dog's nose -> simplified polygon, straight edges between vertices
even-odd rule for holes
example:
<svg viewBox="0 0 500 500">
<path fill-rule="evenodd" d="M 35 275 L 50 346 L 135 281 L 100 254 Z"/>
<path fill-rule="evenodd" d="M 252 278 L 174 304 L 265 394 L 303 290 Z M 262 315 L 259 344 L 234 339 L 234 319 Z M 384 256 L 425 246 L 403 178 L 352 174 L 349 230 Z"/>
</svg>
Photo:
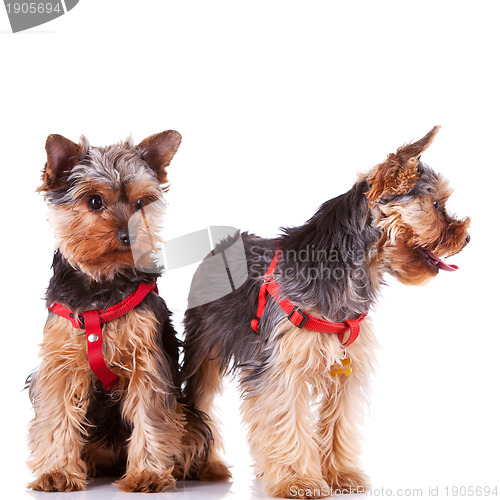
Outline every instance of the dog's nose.
<svg viewBox="0 0 500 500">
<path fill-rule="evenodd" d="M 130 239 L 128 231 L 122 230 L 118 232 L 118 238 L 121 243 L 127 246 L 129 246 L 131 242 Z"/>
<path fill-rule="evenodd" d="M 466 244 L 468 244 L 470 242 L 471 238 L 472 237 L 468 234 L 467 233 L 466 240 Z"/>
</svg>

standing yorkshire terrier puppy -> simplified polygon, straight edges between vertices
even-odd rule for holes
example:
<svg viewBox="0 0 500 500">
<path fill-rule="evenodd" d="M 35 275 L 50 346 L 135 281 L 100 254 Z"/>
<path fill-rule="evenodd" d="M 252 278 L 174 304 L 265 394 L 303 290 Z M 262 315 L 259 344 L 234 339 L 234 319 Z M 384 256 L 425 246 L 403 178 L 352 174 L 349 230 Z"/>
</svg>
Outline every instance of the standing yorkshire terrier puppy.
<svg viewBox="0 0 500 500">
<path fill-rule="evenodd" d="M 203 411 L 210 414 L 214 395 L 220 390 L 222 375 L 239 369 L 244 418 L 249 431 L 249 440 L 258 475 L 265 481 L 269 493 L 275 496 L 302 498 L 328 496 L 334 491 L 360 492 L 368 487 L 368 480 L 360 470 L 358 426 L 371 373 L 375 341 L 366 316 L 376 299 L 385 273 L 393 275 L 406 284 L 422 284 L 442 270 L 452 271 L 457 268 L 440 259 L 459 253 L 468 242 L 469 219 L 458 220 L 446 212 L 445 204 L 452 191 L 444 179 L 419 160 L 432 141 L 439 128 L 435 126 L 424 138 L 400 149 L 359 179 L 348 192 L 323 204 L 316 214 L 301 227 L 286 229 L 278 239 L 265 239 L 243 233 L 249 277 L 243 286 L 222 298 L 187 311 L 185 318 L 185 360 L 186 398 Z M 205 278 L 202 265 L 192 283 L 193 294 Z M 311 413 L 311 402 L 317 403 L 318 414 Z M 227 241 L 214 251 L 219 252 L 233 242 Z M 213 428 L 217 445 L 219 440 Z"/>
<path fill-rule="evenodd" d="M 173 476 L 199 475 L 201 468 L 190 474 L 189 458 L 183 455 L 184 445 L 195 435 L 201 453 L 209 454 L 210 430 L 203 422 L 200 413 L 180 402 L 180 380 L 178 364 L 178 344 L 166 304 L 157 293 L 155 282 L 159 274 L 154 254 L 163 207 L 162 185 L 167 181 L 166 170 L 179 146 L 182 137 L 176 131 L 166 131 L 147 138 L 136 147 L 129 141 L 108 147 L 90 147 L 84 137 L 78 145 L 59 135 L 50 135 L 46 142 L 47 159 L 41 188 L 49 207 L 49 218 L 57 240 L 52 276 L 47 292 L 49 312 L 40 353 L 42 360 L 40 367 L 29 379 L 29 389 L 35 413 L 29 432 L 31 455 L 29 464 L 37 478 L 28 486 L 37 491 L 65 491 L 85 489 L 87 475 L 112 475 L 126 473 L 117 484 L 125 491 L 157 492 L 172 488 L 176 482 Z M 204 479 L 215 479 L 214 475 L 205 467 Z"/>
</svg>

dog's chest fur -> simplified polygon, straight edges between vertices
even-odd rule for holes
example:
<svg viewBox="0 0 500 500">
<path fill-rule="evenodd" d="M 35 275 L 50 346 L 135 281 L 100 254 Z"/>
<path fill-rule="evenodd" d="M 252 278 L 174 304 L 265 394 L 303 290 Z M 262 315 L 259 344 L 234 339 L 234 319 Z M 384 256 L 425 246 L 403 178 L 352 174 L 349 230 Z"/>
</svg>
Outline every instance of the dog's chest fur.
<svg viewBox="0 0 500 500">
<path fill-rule="evenodd" d="M 376 347 L 376 342 L 370 326 L 369 320 L 365 320 L 361 325 L 359 337 L 346 351 L 341 345 L 337 335 L 317 332 L 294 326 L 288 320 L 284 320 L 277 325 L 274 336 L 276 342 L 270 365 L 279 367 L 288 379 L 289 384 L 297 382 L 299 378 L 311 385 L 315 392 L 323 393 L 334 383 L 344 383 L 351 377 L 356 378 L 371 370 L 373 358 L 373 352 Z M 341 374 L 334 378 L 330 373 L 330 368 L 334 365 L 340 364 L 344 356 L 350 356 L 352 363 L 353 375 L 346 376 Z"/>
<path fill-rule="evenodd" d="M 158 346 L 158 322 L 152 311 L 147 308 L 133 309 L 126 315 L 102 325 L 103 344 L 102 348 L 105 362 L 116 371 L 118 369 L 120 377 L 130 378 L 138 363 L 147 363 L 147 359 L 153 346 Z M 68 320 L 51 313 L 45 326 L 43 351 L 45 355 L 61 359 L 61 363 L 69 370 L 79 370 L 88 371 L 89 377 L 91 373 L 87 358 L 87 344 L 85 330 L 74 328 Z"/>
</svg>

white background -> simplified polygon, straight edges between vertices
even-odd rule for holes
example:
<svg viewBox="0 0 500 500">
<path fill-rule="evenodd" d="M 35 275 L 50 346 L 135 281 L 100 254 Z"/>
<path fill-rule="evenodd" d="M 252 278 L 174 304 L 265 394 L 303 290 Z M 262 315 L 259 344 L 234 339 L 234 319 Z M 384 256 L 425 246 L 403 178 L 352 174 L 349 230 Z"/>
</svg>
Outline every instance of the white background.
<svg viewBox="0 0 500 500">
<path fill-rule="evenodd" d="M 450 209 L 472 217 L 471 242 L 463 253 L 449 260 L 462 268 L 454 273 L 442 273 L 426 288 L 409 288 L 390 280 L 372 317 L 381 346 L 370 411 L 365 429 L 363 464 L 377 489 L 420 488 L 454 486 L 499 486 L 499 397 L 498 256 L 499 121 L 498 20 L 497 2 L 427 1 L 328 2 L 262 1 L 168 1 L 84 0 L 64 17 L 24 33 L 12 35 L 5 12 L 0 12 L 0 168 L 2 172 L 1 293 L 1 488 L 9 494 L 3 498 L 53 498 L 23 491 L 27 480 L 25 435 L 31 412 L 26 392 L 21 392 L 26 375 L 35 367 L 46 313 L 42 299 L 49 278 L 53 243 L 41 197 L 35 193 L 44 160 L 45 136 L 56 132 L 76 141 L 83 132 L 94 145 L 109 144 L 133 134 L 137 143 L 150 134 L 174 128 L 185 138 L 170 168 L 171 189 L 168 195 L 167 238 L 212 225 L 230 225 L 273 237 L 280 227 L 304 223 L 322 202 L 349 189 L 359 171 L 369 168 L 405 142 L 422 137 L 436 123 L 444 126 L 422 160 L 449 177 L 456 190 Z M 233 496 L 239 498 L 262 497 L 262 488 L 253 478 L 233 387 L 220 400 L 224 420 L 228 462 L 234 465 L 235 482 L 228 486 L 186 485 L 176 495 L 187 498 Z M 184 305 L 186 281 L 181 271 L 161 279 L 159 286 L 179 325 Z M 71 494 L 74 498 L 121 497 L 115 487 L 94 486 L 87 494 Z"/>
</svg>

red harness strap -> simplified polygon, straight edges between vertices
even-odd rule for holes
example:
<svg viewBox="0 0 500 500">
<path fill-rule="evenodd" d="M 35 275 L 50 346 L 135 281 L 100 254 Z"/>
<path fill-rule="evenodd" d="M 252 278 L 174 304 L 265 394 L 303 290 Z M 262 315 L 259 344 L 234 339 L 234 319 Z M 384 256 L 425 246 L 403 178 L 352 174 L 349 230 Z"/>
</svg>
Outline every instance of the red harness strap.
<svg viewBox="0 0 500 500">
<path fill-rule="evenodd" d="M 146 284 L 140 284 L 137 290 L 121 302 L 104 310 L 90 310 L 77 315 L 63 305 L 56 303 L 48 309 L 58 315 L 70 320 L 73 328 L 85 328 L 87 339 L 87 352 L 89 364 L 91 369 L 101 382 L 106 390 L 110 390 L 118 384 L 119 377 L 109 369 L 105 362 L 102 352 L 102 331 L 101 324 L 118 318 L 126 314 L 138 305 L 153 290 L 157 293 L 159 293 L 155 282 Z"/>
<path fill-rule="evenodd" d="M 330 333 L 337 334 L 342 345 L 346 347 L 350 345 L 355 341 L 359 334 L 360 328 L 360 324 L 367 315 L 366 313 L 362 314 L 357 318 L 352 320 L 347 320 L 341 323 L 334 323 L 311 316 L 307 314 L 296 306 L 286 298 L 280 298 L 280 288 L 278 283 L 274 279 L 273 274 L 276 268 L 280 251 L 278 250 L 275 254 L 261 285 L 259 293 L 257 313 L 251 324 L 252 329 L 257 333 L 259 329 L 259 324 L 264 311 L 268 296 L 271 295 L 277 302 L 287 315 L 290 321 L 299 328 L 304 328 L 322 333 Z M 348 339 L 344 342 L 345 332 L 351 331 Z"/>
</svg>

